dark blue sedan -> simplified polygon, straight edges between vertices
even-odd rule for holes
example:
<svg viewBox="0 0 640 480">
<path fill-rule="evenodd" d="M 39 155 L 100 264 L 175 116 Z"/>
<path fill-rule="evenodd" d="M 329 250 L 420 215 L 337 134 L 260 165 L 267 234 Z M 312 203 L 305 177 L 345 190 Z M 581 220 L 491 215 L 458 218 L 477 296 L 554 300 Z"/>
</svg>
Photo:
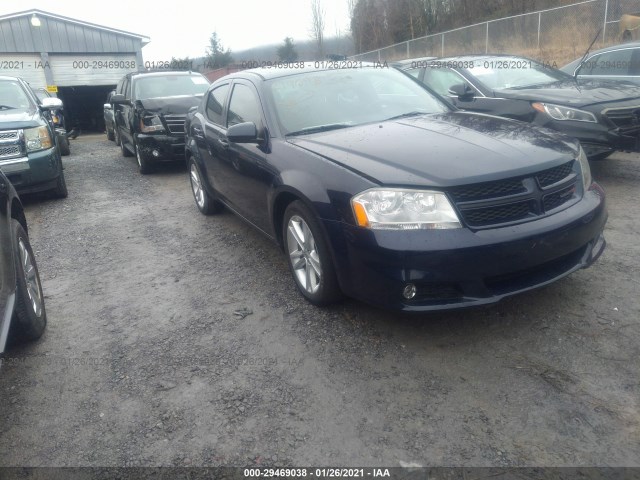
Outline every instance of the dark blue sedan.
<svg viewBox="0 0 640 480">
<path fill-rule="evenodd" d="M 459 111 L 429 89 L 398 70 L 358 64 L 344 69 L 319 63 L 291 65 L 288 69 L 254 69 L 223 77 L 210 86 L 199 107 L 190 112 L 186 125 L 186 151 L 192 189 L 198 209 L 208 215 L 226 206 L 283 247 L 299 291 L 314 305 L 333 303 L 344 294 L 378 306 L 408 311 L 424 311 L 490 304 L 508 296 L 546 285 L 594 262 L 605 248 L 603 232 L 607 217 L 603 190 L 592 180 L 586 155 L 577 141 L 556 132 L 514 120 Z"/>
</svg>

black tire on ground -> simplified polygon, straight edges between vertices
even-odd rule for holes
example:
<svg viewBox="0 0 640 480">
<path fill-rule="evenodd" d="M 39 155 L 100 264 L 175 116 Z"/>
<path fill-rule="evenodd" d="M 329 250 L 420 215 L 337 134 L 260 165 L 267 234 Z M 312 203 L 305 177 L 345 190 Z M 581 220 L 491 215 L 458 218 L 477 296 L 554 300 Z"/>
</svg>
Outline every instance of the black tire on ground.
<svg viewBox="0 0 640 480">
<path fill-rule="evenodd" d="M 138 147 L 137 143 L 134 143 L 135 154 L 137 159 L 138 165 L 138 169 L 140 174 L 147 174 L 152 172 L 153 168 L 153 163 L 149 161 L 145 154 L 141 152 Z"/>
<path fill-rule="evenodd" d="M 35 340 L 41 337 L 45 329 L 47 321 L 43 294 L 34 254 L 29 242 L 28 236 L 21 224 L 15 218 L 12 222 L 14 234 L 14 248 L 16 275 L 16 300 L 10 333 L 11 339 L 18 342 Z"/>
<path fill-rule="evenodd" d="M 337 279 L 332 259 L 320 226 L 315 216 L 303 202 L 298 200 L 291 203 L 285 211 L 283 223 L 283 243 L 289 266 L 299 291 L 311 303 L 319 306 L 334 303 L 341 299 L 342 295 Z M 310 288 L 313 283 L 317 283 L 315 291 L 309 290 L 298 276 L 306 273 L 305 282 L 308 281 Z M 298 260 L 294 265 L 294 257 Z"/>
<path fill-rule="evenodd" d="M 107 127 L 106 131 L 107 139 L 114 142 L 115 138 L 114 130 Z"/>
<path fill-rule="evenodd" d="M 62 156 L 66 156 L 70 155 L 70 146 L 68 137 L 64 134 L 58 134 L 58 142 L 60 153 Z"/>
<path fill-rule="evenodd" d="M 190 157 L 188 164 L 188 168 L 189 172 L 191 189 L 193 194 L 196 205 L 202 214 L 209 215 L 218 213 L 223 209 L 223 205 L 216 199 L 210 196 L 206 189 L 201 171 L 194 159 Z"/>
<path fill-rule="evenodd" d="M 61 198 L 59 199 L 67 198 L 68 193 L 64 171 L 61 163 L 60 174 L 57 180 L 56 187 L 52 190 L 54 198 Z"/>
</svg>

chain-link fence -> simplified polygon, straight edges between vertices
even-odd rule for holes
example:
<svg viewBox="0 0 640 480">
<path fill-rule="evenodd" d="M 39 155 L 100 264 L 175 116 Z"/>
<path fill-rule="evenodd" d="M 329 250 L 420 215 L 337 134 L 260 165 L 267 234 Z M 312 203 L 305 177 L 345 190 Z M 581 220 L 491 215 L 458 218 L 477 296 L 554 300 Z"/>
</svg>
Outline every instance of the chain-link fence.
<svg viewBox="0 0 640 480">
<path fill-rule="evenodd" d="M 437 34 L 430 35 L 351 57 L 355 60 L 379 62 L 425 57 L 442 57 L 466 54 L 507 53 L 523 55 L 562 65 L 582 55 L 598 34 L 594 48 L 620 43 L 622 39 L 619 24 L 621 14 L 640 12 L 640 0 L 588 0 L 576 4 L 494 20 Z"/>
</svg>

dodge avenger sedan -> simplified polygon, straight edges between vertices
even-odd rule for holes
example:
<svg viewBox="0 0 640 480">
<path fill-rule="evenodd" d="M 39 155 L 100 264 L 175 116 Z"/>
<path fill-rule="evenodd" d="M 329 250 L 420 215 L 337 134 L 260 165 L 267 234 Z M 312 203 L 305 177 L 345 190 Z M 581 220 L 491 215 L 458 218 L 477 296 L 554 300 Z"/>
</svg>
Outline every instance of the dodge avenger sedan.
<svg viewBox="0 0 640 480">
<path fill-rule="evenodd" d="M 529 122 L 559 131 L 579 139 L 590 161 L 603 159 L 618 150 L 640 151 L 640 88 L 632 84 L 600 80 L 579 80 L 561 71 L 526 58 L 507 55 L 471 55 L 462 57 L 408 60 L 401 62 L 402 68 L 440 94 L 449 98 L 457 107 L 465 110 L 502 116 Z"/>
<path fill-rule="evenodd" d="M 336 301 L 344 294 L 378 306 L 407 311 L 422 311 L 490 304 L 510 295 L 545 285 L 592 264 L 606 247 L 602 232 L 607 218 L 604 191 L 593 181 L 585 153 L 577 141 L 559 133 L 515 120 L 457 111 L 434 93 L 398 70 L 365 65 L 352 69 L 325 69 L 320 65 L 306 64 L 290 69 L 253 69 L 223 77 L 209 87 L 200 105 L 189 113 L 186 123 L 186 154 L 194 200 L 201 213 L 212 214 L 226 206 L 283 247 L 298 290 L 312 303 L 322 305 Z"/>
</svg>

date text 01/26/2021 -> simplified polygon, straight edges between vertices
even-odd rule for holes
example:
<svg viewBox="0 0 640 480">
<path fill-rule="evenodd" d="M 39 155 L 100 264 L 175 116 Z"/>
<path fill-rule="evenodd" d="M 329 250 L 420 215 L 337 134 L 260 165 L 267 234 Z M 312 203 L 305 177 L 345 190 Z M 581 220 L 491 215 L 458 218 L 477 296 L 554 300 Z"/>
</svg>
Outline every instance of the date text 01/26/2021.
<svg viewBox="0 0 640 480">
<path fill-rule="evenodd" d="M 243 473 L 245 478 L 262 478 L 279 477 L 302 478 L 310 477 L 323 478 L 364 478 L 391 477 L 389 469 L 383 468 L 288 468 L 246 468 Z"/>
</svg>

